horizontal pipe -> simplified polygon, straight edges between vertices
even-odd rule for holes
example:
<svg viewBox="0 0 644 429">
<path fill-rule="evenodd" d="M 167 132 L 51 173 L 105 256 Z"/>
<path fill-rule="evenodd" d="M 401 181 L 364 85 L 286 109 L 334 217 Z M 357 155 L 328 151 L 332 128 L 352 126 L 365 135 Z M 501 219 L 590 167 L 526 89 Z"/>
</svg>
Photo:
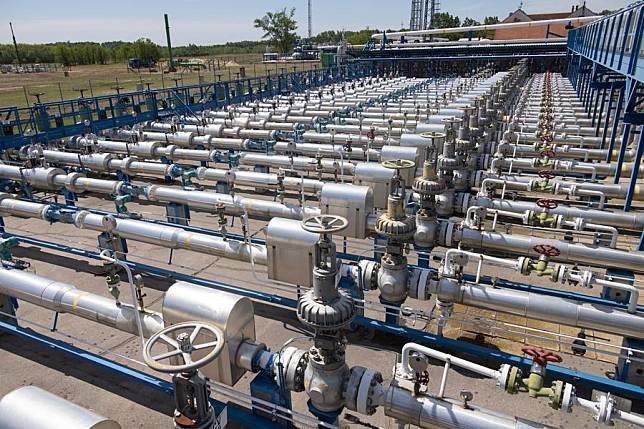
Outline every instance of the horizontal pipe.
<svg viewBox="0 0 644 429">
<path fill-rule="evenodd" d="M 130 305 L 116 302 L 116 300 L 81 291 L 74 286 L 45 278 L 26 271 L 4 269 L 0 269 L 0 293 L 56 312 L 73 314 L 82 318 L 92 321 L 138 336 L 139 332 L 136 321 L 136 314 L 137 310 Z M 164 325 L 162 316 L 158 313 L 146 311 L 139 311 L 144 336 L 149 337 L 162 329 Z"/>
</svg>

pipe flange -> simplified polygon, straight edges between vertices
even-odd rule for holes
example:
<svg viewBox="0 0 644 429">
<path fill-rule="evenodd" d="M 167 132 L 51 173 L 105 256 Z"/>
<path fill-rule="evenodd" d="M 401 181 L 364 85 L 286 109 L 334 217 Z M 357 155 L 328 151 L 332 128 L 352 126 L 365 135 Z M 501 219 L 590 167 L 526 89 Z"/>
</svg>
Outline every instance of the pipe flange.
<svg viewBox="0 0 644 429">
<path fill-rule="evenodd" d="M 373 400 L 376 393 L 376 387 L 383 382 L 382 374 L 372 369 L 364 368 L 359 366 L 351 368 L 350 376 L 344 394 L 347 404 L 347 408 L 364 415 L 373 415 L 376 411 L 376 407 Z"/>
<path fill-rule="evenodd" d="M 415 230 L 415 218 L 411 217 L 407 217 L 398 220 L 389 218 L 386 214 L 382 214 L 376 221 L 375 229 L 378 234 L 388 237 L 390 239 L 407 240 L 413 237 Z"/>
<path fill-rule="evenodd" d="M 308 364 L 309 356 L 307 351 L 292 347 L 288 347 L 283 350 L 278 362 L 280 362 L 283 366 L 284 381 L 286 389 L 295 392 L 301 392 L 305 390 L 304 381 L 304 374 Z M 275 371 L 275 381 L 279 384 L 280 382 L 279 371 Z"/>
<path fill-rule="evenodd" d="M 355 309 L 353 301 L 350 295 L 345 290 L 338 290 L 338 297 L 330 302 L 323 302 L 315 298 L 313 288 L 299 298 L 297 306 L 297 316 L 300 321 L 306 325 L 316 330 L 327 331 L 337 330 L 347 325 L 353 318 L 355 314 Z"/>
</svg>

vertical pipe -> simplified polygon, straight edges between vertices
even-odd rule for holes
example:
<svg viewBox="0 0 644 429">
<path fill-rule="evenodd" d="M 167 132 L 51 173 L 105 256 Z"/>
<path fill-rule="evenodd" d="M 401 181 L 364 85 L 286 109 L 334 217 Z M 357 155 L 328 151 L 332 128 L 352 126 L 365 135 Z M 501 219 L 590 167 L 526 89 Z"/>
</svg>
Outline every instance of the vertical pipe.
<svg viewBox="0 0 644 429">
<path fill-rule="evenodd" d="M 632 202 L 637 185 L 637 182 L 642 156 L 644 153 L 644 126 L 639 126 L 639 138 L 635 157 L 633 161 L 633 169 L 631 175 L 629 186 L 624 206 L 624 211 L 630 211 Z M 642 244 L 640 242 L 640 247 Z"/>
<path fill-rule="evenodd" d="M 169 71 L 174 72 L 175 70 L 172 52 L 172 47 L 171 43 L 170 30 L 168 15 L 169 14 L 164 14 L 165 27 L 166 33 L 168 51 L 169 63 Z"/>
</svg>

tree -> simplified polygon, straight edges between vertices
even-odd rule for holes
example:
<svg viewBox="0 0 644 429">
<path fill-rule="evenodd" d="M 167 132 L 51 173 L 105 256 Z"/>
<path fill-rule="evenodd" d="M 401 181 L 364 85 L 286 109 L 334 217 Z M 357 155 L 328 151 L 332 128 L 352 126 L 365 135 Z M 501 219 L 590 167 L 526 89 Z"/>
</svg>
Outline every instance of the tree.
<svg viewBox="0 0 644 429">
<path fill-rule="evenodd" d="M 297 38 L 295 31 L 298 27 L 297 23 L 294 18 L 295 8 L 292 8 L 289 13 L 285 7 L 282 10 L 274 12 L 267 12 L 264 17 L 255 19 L 254 24 L 255 28 L 259 28 L 266 33 L 261 38 L 269 38 L 274 47 L 281 53 L 286 53 L 292 50 Z"/>
<path fill-rule="evenodd" d="M 484 25 L 489 25 L 498 24 L 500 21 L 498 17 L 499 16 L 488 16 L 484 18 Z M 490 39 L 494 39 L 495 37 L 495 30 L 488 30 L 484 32 L 484 37 Z"/>
</svg>

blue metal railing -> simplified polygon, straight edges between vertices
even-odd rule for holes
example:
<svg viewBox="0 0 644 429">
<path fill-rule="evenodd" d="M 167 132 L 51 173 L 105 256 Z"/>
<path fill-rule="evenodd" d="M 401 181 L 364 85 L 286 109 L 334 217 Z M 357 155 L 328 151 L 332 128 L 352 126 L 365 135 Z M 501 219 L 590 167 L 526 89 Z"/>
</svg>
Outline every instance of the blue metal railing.
<svg viewBox="0 0 644 429">
<path fill-rule="evenodd" d="M 371 75 L 373 66 L 358 63 L 353 63 L 348 65 L 304 71 L 297 71 L 276 75 L 262 76 L 226 81 L 101 96 L 35 104 L 31 107 L 23 108 L 12 107 L 0 108 L 0 150 L 18 147 L 35 142 L 43 142 L 88 132 L 97 132 L 102 130 L 154 119 L 165 114 L 193 114 L 204 109 L 215 109 L 238 103 L 263 99 L 291 92 L 298 92 L 325 85 Z"/>
<path fill-rule="evenodd" d="M 644 1 L 639 1 L 613 14 L 607 16 L 590 24 L 571 30 L 568 35 L 568 49 L 571 54 L 582 56 L 613 71 L 644 83 L 644 62 L 639 60 L 643 56 L 642 47 L 642 41 L 644 26 Z"/>
</svg>

